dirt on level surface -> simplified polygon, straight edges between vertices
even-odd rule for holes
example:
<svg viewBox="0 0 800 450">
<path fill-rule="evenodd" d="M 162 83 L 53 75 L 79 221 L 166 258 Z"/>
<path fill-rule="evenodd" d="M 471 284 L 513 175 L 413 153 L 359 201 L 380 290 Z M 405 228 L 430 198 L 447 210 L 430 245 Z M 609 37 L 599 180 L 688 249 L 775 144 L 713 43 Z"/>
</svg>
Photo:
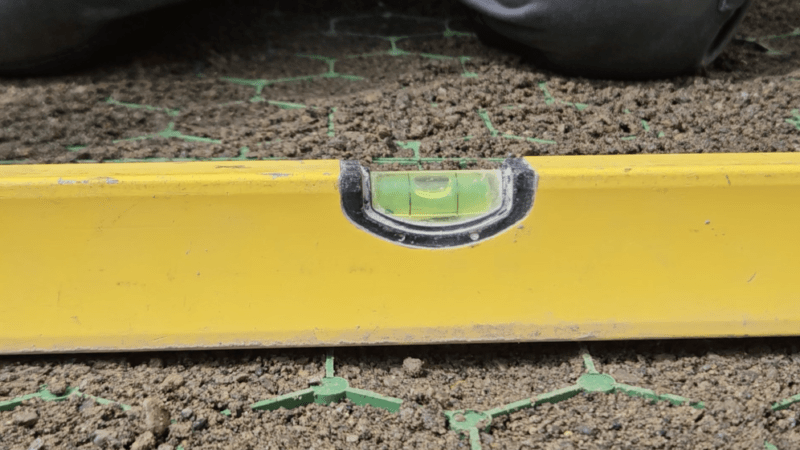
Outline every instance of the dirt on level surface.
<svg viewBox="0 0 800 450">
<path fill-rule="evenodd" d="M 573 385 L 586 370 L 582 352 L 590 353 L 596 369 L 621 383 L 704 403 L 702 407 L 652 401 L 623 394 L 585 393 L 554 404 L 547 403 L 496 418 L 478 435 L 484 449 L 763 449 L 767 441 L 781 449 L 799 448 L 798 405 L 775 412 L 770 405 L 798 393 L 800 374 L 800 339 L 791 338 L 759 340 L 657 341 L 590 343 L 586 349 L 574 343 L 336 349 L 336 375 L 345 378 L 352 387 L 403 399 L 397 413 L 349 402 L 256 412 L 247 405 L 309 387 L 324 377 L 324 350 L 247 351 L 0 358 L 0 399 L 5 400 L 36 391 L 43 383 L 58 394 L 70 387 L 117 403 L 102 405 L 77 395 L 60 402 L 30 399 L 10 411 L 0 412 L 0 448 L 12 450 L 94 448 L 143 449 L 322 449 L 469 448 L 469 441 L 450 430 L 443 411 L 464 410 L 483 411 Z"/>
<path fill-rule="evenodd" d="M 397 167 L 434 162 L 433 167 L 459 167 L 457 158 L 503 158 L 507 156 L 630 153 L 776 152 L 800 150 L 800 69 L 798 65 L 800 2 L 780 0 L 756 0 L 736 39 L 714 64 L 696 76 L 646 82 L 623 82 L 566 78 L 532 67 L 518 57 L 482 46 L 458 6 L 446 1 L 426 2 L 285 2 L 200 0 L 146 16 L 154 24 L 111 48 L 111 58 L 74 74 L 55 77 L 0 80 L 0 162 L 53 163 L 158 158 L 180 159 L 245 158 L 354 159 Z M 418 140 L 418 150 L 404 144 Z M 452 160 L 422 160 L 418 158 L 456 158 Z"/>
</svg>

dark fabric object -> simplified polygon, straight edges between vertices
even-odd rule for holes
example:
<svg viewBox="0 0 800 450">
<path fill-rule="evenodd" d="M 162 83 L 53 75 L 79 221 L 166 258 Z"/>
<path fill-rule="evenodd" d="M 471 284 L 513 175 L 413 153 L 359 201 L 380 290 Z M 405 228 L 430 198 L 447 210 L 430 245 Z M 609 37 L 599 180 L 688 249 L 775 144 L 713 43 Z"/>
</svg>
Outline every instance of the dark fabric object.
<svg viewBox="0 0 800 450">
<path fill-rule="evenodd" d="M 535 63 L 567 74 L 611 78 L 659 78 L 695 72 L 713 61 L 727 44 L 741 20 L 751 0 L 462 0 L 473 12 L 479 36 L 488 44 L 527 54 Z"/>
<path fill-rule="evenodd" d="M 128 25 L 118 20 L 149 10 L 184 0 L 0 0 L 0 75 L 20 75 L 46 73 L 67 70 L 90 58 L 101 47 L 114 44 L 114 40 L 125 33 Z"/>
</svg>

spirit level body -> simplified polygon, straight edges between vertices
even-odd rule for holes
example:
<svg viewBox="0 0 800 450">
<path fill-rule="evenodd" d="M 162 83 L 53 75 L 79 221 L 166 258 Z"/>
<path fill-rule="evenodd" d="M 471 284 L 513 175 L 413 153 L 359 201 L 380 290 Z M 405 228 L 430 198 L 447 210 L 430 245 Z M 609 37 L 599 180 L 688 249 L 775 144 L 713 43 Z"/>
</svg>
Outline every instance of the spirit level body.
<svg viewBox="0 0 800 450">
<path fill-rule="evenodd" d="M 484 241 L 456 248 L 411 248 L 376 237 L 352 224 L 342 211 L 339 188 L 339 161 L 280 161 L 0 166 L 0 353 L 301 346 L 780 335 L 800 335 L 800 239 L 796 230 L 800 219 L 800 154 L 720 154 L 551 157 L 526 158 L 538 177 L 535 200 L 528 214 L 511 228 Z"/>
</svg>

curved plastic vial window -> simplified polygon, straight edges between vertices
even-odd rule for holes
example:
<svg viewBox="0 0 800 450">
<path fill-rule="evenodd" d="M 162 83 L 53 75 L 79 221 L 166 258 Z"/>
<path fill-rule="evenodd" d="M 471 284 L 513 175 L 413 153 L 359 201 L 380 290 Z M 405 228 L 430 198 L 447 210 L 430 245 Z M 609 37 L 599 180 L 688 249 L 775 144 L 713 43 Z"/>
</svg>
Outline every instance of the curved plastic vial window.
<svg viewBox="0 0 800 450">
<path fill-rule="evenodd" d="M 501 189 L 502 175 L 500 170 L 483 170 L 479 171 L 387 172 L 373 172 L 370 176 L 371 197 L 373 209 L 379 213 L 407 223 L 426 224 L 430 226 L 463 223 L 480 216 L 497 211 L 502 205 L 502 194 Z"/>
<path fill-rule="evenodd" d="M 532 209 L 536 184 L 536 173 L 524 160 L 511 158 L 505 161 L 500 170 L 452 171 L 376 172 L 371 173 L 357 162 L 345 161 L 341 163 L 340 189 L 343 211 L 352 222 L 369 233 L 404 246 L 427 248 L 449 248 L 474 244 L 499 234 L 524 218 Z"/>
</svg>

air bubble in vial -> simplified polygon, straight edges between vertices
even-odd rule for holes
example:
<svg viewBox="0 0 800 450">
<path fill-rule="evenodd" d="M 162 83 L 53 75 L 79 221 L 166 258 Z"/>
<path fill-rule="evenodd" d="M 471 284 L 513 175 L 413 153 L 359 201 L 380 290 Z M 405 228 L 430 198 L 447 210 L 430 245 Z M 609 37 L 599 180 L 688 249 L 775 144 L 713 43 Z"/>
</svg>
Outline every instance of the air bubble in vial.
<svg viewBox="0 0 800 450">
<path fill-rule="evenodd" d="M 406 236 L 404 235 L 399 235 L 397 240 L 399 241 L 397 242 L 403 242 L 405 240 Z"/>
<path fill-rule="evenodd" d="M 479 235 L 477 232 L 473 232 L 472 234 L 471 232 L 469 236 L 472 241 L 474 241 L 478 240 L 480 236 Z"/>
</svg>

